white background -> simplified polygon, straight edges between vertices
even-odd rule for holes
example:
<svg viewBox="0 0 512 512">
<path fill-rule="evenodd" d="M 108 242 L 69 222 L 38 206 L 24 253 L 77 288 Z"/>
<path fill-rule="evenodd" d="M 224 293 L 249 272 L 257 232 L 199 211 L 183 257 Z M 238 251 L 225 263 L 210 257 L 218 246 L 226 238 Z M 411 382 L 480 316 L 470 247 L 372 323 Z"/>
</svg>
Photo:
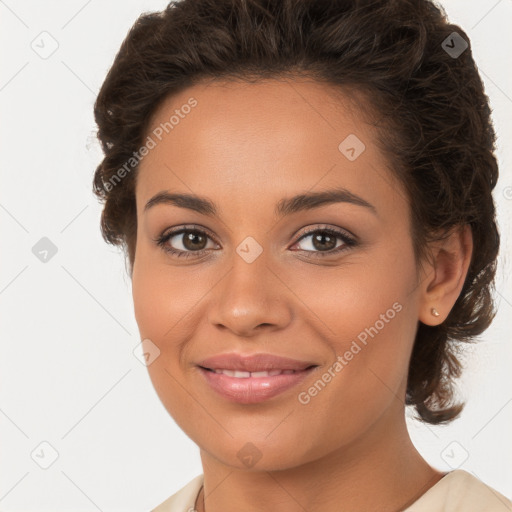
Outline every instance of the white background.
<svg viewBox="0 0 512 512">
<path fill-rule="evenodd" d="M 91 192 L 93 173 L 102 156 L 94 139 L 93 101 L 124 36 L 140 13 L 165 8 L 165 0 L 120 0 L 26 1 L 0 0 L 2 62 L 0 74 L 1 156 L 0 218 L 2 233 L 0 276 L 0 511 L 149 511 L 202 471 L 197 448 L 176 426 L 157 398 L 144 366 L 131 353 L 140 341 L 133 313 L 130 284 L 120 252 L 103 242 L 99 228 L 100 206 Z M 495 125 L 499 135 L 500 180 L 495 191 L 502 241 L 497 297 L 500 311 L 493 325 L 467 355 L 467 370 L 459 383 L 460 395 L 468 401 L 462 417 L 446 427 L 433 427 L 410 421 L 410 431 L 416 446 L 432 465 L 444 471 L 460 466 L 511 498 L 512 494 L 512 387 L 509 382 L 512 359 L 510 319 L 512 315 L 511 262 L 512 177 L 511 173 L 512 107 L 511 40 L 512 0 L 444 0 L 450 19 L 468 31 L 494 112 Z M 59 44 L 56 52 L 45 60 L 30 47 L 44 30 Z M 43 237 L 48 237 L 59 250 L 46 264 L 37 259 L 31 249 Z M 51 449 L 39 444 L 46 440 L 58 453 L 58 459 L 47 469 L 42 469 L 30 456 L 35 449 L 41 462 L 50 457 Z M 52 40 L 46 35 L 45 48 L 51 48 Z"/>
</svg>

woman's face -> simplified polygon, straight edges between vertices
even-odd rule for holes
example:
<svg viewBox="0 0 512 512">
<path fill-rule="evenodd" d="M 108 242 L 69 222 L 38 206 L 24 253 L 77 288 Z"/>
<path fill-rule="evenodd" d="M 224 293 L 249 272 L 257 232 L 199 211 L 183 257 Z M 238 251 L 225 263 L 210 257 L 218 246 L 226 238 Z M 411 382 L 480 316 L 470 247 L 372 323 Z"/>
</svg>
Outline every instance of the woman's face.
<svg viewBox="0 0 512 512">
<path fill-rule="evenodd" d="M 196 85 L 165 101 L 153 118 L 149 134 L 154 143 L 140 165 L 136 190 L 138 228 L 133 276 L 133 294 L 136 319 L 150 356 L 148 371 L 160 399 L 178 424 L 203 451 L 229 466 L 272 469 L 293 467 L 356 444 L 370 434 L 402 421 L 408 364 L 419 317 L 422 289 L 417 278 L 410 228 L 410 211 L 405 195 L 375 143 L 375 131 L 364 122 L 355 105 L 327 86 L 313 82 L 270 81 L 254 84 L 214 82 Z M 189 198 L 165 198 L 164 193 L 185 195 Z"/>
</svg>

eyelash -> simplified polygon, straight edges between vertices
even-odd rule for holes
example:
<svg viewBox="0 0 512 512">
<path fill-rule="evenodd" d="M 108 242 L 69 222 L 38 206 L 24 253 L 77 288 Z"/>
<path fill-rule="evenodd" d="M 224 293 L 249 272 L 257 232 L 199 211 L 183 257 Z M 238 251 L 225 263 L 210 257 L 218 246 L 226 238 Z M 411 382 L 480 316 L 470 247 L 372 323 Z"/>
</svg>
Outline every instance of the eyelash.
<svg viewBox="0 0 512 512">
<path fill-rule="evenodd" d="M 184 251 L 175 249 L 167 245 L 167 241 L 177 235 L 190 232 L 202 235 L 205 235 L 216 243 L 213 237 L 205 229 L 194 226 L 185 226 L 175 230 L 164 232 L 154 240 L 165 252 L 177 257 L 186 257 L 184 258 L 194 257 L 199 258 L 212 249 L 204 249 L 196 251 Z M 318 233 L 326 233 L 342 240 L 344 245 L 328 251 L 318 251 L 298 250 L 303 252 L 312 253 L 312 258 L 322 258 L 332 256 L 348 250 L 358 244 L 356 240 L 343 231 L 332 228 L 324 228 L 317 227 L 308 229 L 291 245 L 295 245 L 311 234 Z"/>
</svg>

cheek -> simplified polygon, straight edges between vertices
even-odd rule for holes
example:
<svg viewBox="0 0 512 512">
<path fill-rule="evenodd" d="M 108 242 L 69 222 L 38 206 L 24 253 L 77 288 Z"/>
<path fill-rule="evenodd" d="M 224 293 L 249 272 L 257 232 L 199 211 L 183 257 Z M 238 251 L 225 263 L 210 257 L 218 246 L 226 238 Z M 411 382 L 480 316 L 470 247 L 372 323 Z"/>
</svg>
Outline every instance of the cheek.
<svg viewBox="0 0 512 512">
<path fill-rule="evenodd" d="M 210 283 L 207 272 L 199 272 L 196 266 L 185 266 L 181 267 L 163 264 L 160 259 L 145 257 L 144 251 L 140 251 L 135 262 L 132 279 L 132 291 L 135 315 L 141 336 L 159 341 L 168 340 L 179 337 L 179 332 L 183 333 L 185 327 L 190 320 L 207 291 L 212 288 L 214 282 Z"/>
<path fill-rule="evenodd" d="M 180 267 L 164 264 L 153 255 L 146 254 L 143 248 L 137 255 L 132 277 L 132 291 L 135 316 L 141 339 L 149 339 L 158 347 L 160 354 L 147 368 L 156 391 L 170 412 L 174 410 L 181 400 L 190 400 L 190 396 L 180 391 L 187 376 L 183 372 L 188 370 L 181 363 L 188 360 L 189 340 L 197 331 L 198 319 L 205 318 L 204 304 L 208 297 L 208 293 L 218 280 L 218 273 L 212 274 L 211 270 L 199 271 L 197 266 L 186 266 Z"/>
<path fill-rule="evenodd" d="M 310 318 L 311 327 L 318 332 L 322 332 L 336 354 L 343 353 L 353 339 L 358 339 L 363 343 L 377 335 L 387 339 L 389 334 L 389 343 L 393 343 L 395 338 L 392 333 L 401 329 L 403 318 L 414 312 L 405 313 L 405 306 L 414 302 L 414 298 L 415 267 L 412 255 L 405 247 L 400 255 L 390 247 L 373 248 L 372 253 L 350 256 L 337 267 L 328 268 L 311 265 L 302 275 L 294 275 L 293 269 L 282 275 L 282 280 L 286 282 L 305 306 L 302 318 Z"/>
<path fill-rule="evenodd" d="M 150 339 L 160 350 L 159 355 L 147 368 L 153 386 L 162 403 L 169 413 L 188 434 L 189 414 L 198 422 L 204 421 L 200 411 L 192 410 L 190 402 L 190 394 L 186 392 L 187 388 L 180 361 L 183 356 L 182 351 L 187 349 L 187 341 L 193 331 L 192 322 L 194 307 L 204 294 L 205 281 L 192 276 L 192 274 L 169 266 L 153 263 L 140 257 L 140 253 L 136 255 L 139 259 L 134 268 L 132 279 L 132 290 L 135 316 L 141 339 Z"/>
<path fill-rule="evenodd" d="M 318 317 L 313 328 L 318 332 L 320 325 L 325 334 L 333 354 L 331 363 L 320 372 L 312 387 L 304 389 L 301 402 L 319 429 L 326 423 L 336 427 L 330 432 L 343 432 L 345 441 L 355 438 L 390 407 L 402 407 L 408 370 L 408 364 L 417 326 L 417 297 L 414 292 L 415 272 L 414 259 L 405 249 L 400 257 L 382 254 L 378 264 L 365 265 L 357 263 L 341 268 L 328 279 L 318 274 L 314 281 L 305 282 L 297 292 L 308 306 Z"/>
</svg>

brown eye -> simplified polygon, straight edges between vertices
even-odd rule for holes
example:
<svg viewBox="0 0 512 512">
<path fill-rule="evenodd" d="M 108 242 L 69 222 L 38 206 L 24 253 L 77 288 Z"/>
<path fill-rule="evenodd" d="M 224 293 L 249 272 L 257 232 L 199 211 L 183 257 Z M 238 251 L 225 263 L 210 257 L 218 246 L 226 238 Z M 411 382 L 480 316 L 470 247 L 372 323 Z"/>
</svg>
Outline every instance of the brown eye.
<svg viewBox="0 0 512 512">
<path fill-rule="evenodd" d="M 330 250 L 335 248 L 337 243 L 337 237 L 325 232 L 319 232 L 312 236 L 312 244 L 316 249 L 321 250 Z"/>
<path fill-rule="evenodd" d="M 339 231 L 332 229 L 319 228 L 310 230 L 300 237 L 293 247 L 301 251 L 309 253 L 314 257 L 325 257 L 337 254 L 354 246 L 357 245 L 357 241 L 344 232 Z"/>
<path fill-rule="evenodd" d="M 158 246 L 162 247 L 162 249 L 171 254 L 179 257 L 200 256 L 212 249 L 216 249 L 216 245 L 208 234 L 202 230 L 195 228 L 182 228 L 170 232 L 164 233 L 155 240 Z"/>
<path fill-rule="evenodd" d="M 182 243 L 185 249 L 193 251 L 198 250 L 205 249 L 208 237 L 204 235 L 197 231 L 191 232 L 193 231 L 189 231 L 175 236 L 182 236 Z"/>
</svg>

